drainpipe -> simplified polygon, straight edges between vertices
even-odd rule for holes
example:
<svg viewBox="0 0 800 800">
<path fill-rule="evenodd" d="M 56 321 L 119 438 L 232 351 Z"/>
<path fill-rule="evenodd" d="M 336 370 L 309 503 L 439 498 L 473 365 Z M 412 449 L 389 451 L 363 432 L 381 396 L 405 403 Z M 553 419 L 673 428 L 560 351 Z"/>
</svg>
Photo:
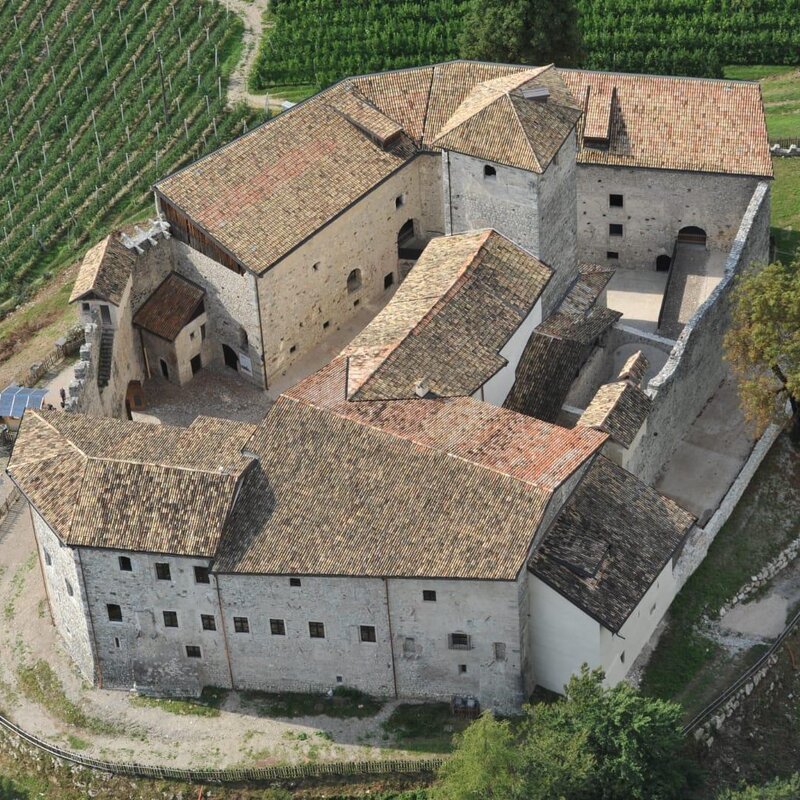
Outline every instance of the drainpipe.
<svg viewBox="0 0 800 800">
<path fill-rule="evenodd" d="M 393 632 L 391 618 L 391 611 L 389 601 L 388 578 L 384 577 L 383 579 L 385 591 L 389 637 L 390 649 L 392 668 L 392 672 L 394 695 L 396 699 L 400 696 L 398 694 L 397 683 L 396 667 L 393 638 Z"/>
<path fill-rule="evenodd" d="M 230 681 L 232 690 L 235 689 L 231 660 L 228 645 L 228 641 L 227 630 L 225 622 L 225 616 L 221 598 L 221 593 L 218 576 L 215 573 L 214 577 L 219 609 L 223 635 L 223 641 L 229 672 Z"/>
</svg>

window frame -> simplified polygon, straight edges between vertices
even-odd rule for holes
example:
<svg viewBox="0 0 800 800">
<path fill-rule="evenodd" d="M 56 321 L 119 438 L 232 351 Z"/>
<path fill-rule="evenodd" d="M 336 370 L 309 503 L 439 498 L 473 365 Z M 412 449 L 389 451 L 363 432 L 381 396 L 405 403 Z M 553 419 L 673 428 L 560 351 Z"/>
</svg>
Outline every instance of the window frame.
<svg viewBox="0 0 800 800">
<path fill-rule="evenodd" d="M 132 565 L 132 559 L 128 556 L 118 556 L 118 565 L 120 571 L 129 572 L 133 572 Z"/>
<path fill-rule="evenodd" d="M 202 659 L 202 648 L 198 645 L 186 645 L 185 648 L 186 658 L 195 658 Z"/>
<path fill-rule="evenodd" d="M 377 643 L 377 639 L 376 626 L 372 625 L 359 625 L 359 638 L 361 643 Z"/>
<path fill-rule="evenodd" d="M 437 594 L 436 590 L 424 589 L 422 592 L 423 597 L 422 598 L 424 602 L 437 602 Z"/>
<path fill-rule="evenodd" d="M 624 208 L 624 195 L 616 193 L 609 193 L 609 208 Z M 615 198 L 619 198 L 619 202 L 614 202 Z"/>
<path fill-rule="evenodd" d="M 169 562 L 155 562 L 154 566 L 157 580 L 172 581 L 171 574 L 171 567 Z M 166 572 L 166 578 L 161 573 L 165 570 Z"/>
<path fill-rule="evenodd" d="M 309 636 L 313 639 L 326 639 L 325 630 L 325 626 L 324 622 L 314 621 L 309 621 L 308 625 L 309 627 Z"/>
<path fill-rule="evenodd" d="M 624 237 L 624 227 L 622 223 L 609 223 L 608 233 L 609 237 L 621 238 Z"/>
<path fill-rule="evenodd" d="M 210 571 L 209 567 L 200 565 L 195 565 L 193 569 L 194 569 L 194 579 L 196 584 L 210 584 Z M 204 575 L 205 579 L 201 580 L 197 575 Z"/>
<path fill-rule="evenodd" d="M 176 611 L 168 610 L 162 610 L 163 623 L 165 628 L 179 628 L 178 619 L 178 615 Z"/>
<path fill-rule="evenodd" d="M 241 633 L 248 634 L 251 632 L 249 622 L 249 618 L 244 616 L 233 616 L 234 632 L 237 633 Z"/>
<path fill-rule="evenodd" d="M 483 174 L 484 180 L 491 180 L 496 179 L 497 175 L 496 167 L 490 164 L 484 164 L 483 170 Z"/>
<path fill-rule="evenodd" d="M 108 621 L 110 622 L 119 623 L 123 622 L 122 610 L 120 605 L 115 603 L 107 603 L 106 606 Z"/>
<path fill-rule="evenodd" d="M 472 650 L 472 644 L 471 635 L 460 631 L 448 633 L 448 648 L 452 650 Z"/>
<path fill-rule="evenodd" d="M 211 614 L 201 614 L 201 629 L 204 631 L 217 631 L 215 615 Z"/>
<path fill-rule="evenodd" d="M 270 618 L 270 634 L 273 636 L 286 636 L 286 630 L 285 619 L 277 618 Z"/>
<path fill-rule="evenodd" d="M 298 577 L 290 577 L 289 580 L 289 586 L 295 588 L 301 587 L 302 583 L 300 578 Z"/>
</svg>

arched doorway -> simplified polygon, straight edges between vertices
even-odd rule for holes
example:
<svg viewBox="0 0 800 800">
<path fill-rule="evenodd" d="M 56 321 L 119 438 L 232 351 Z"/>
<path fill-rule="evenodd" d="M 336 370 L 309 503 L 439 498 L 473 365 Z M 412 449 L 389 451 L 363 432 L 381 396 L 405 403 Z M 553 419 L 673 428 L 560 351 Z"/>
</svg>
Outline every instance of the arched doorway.
<svg viewBox="0 0 800 800">
<path fill-rule="evenodd" d="M 132 420 L 132 410 L 140 411 L 144 406 L 144 401 L 141 382 L 137 380 L 133 380 L 129 382 L 126 392 L 125 405 L 127 419 Z"/>
<path fill-rule="evenodd" d="M 361 270 L 355 267 L 349 274 L 347 280 L 347 290 L 349 294 L 360 289 L 362 284 L 362 277 Z"/>
<path fill-rule="evenodd" d="M 656 260 L 656 271 L 661 272 L 665 272 L 669 271 L 671 264 L 671 257 L 668 255 L 659 255 Z"/>
<path fill-rule="evenodd" d="M 408 219 L 401 227 L 398 232 L 397 238 L 398 258 L 402 260 L 415 260 L 419 258 L 424 247 L 425 242 L 420 240 L 416 237 L 414 219 Z"/>
<path fill-rule="evenodd" d="M 679 231 L 678 236 L 678 243 L 695 244 L 705 246 L 707 239 L 706 232 L 702 229 L 696 226 L 686 226 Z"/>
<path fill-rule="evenodd" d="M 169 380 L 169 369 L 166 361 L 163 358 L 159 359 L 160 369 L 163 377 Z"/>
<path fill-rule="evenodd" d="M 224 344 L 222 345 L 224 361 L 226 366 L 238 371 L 239 360 L 237 354 L 230 346 Z"/>
</svg>

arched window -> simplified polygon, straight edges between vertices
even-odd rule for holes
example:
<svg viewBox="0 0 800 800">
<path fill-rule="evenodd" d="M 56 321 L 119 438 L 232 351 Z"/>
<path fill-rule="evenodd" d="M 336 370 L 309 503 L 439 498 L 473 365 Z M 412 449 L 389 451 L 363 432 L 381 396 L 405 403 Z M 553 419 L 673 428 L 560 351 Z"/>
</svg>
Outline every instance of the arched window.
<svg viewBox="0 0 800 800">
<path fill-rule="evenodd" d="M 496 169 L 493 165 L 485 165 L 483 170 L 485 178 L 492 178 L 496 177 Z"/>
<path fill-rule="evenodd" d="M 678 242 L 683 243 L 699 244 L 705 246 L 706 244 L 706 232 L 702 229 L 696 226 L 686 226 L 679 231 L 678 236 Z"/>
<path fill-rule="evenodd" d="M 671 256 L 665 254 L 659 255 L 656 260 L 656 270 L 660 272 L 664 272 L 669 271 L 671 263 Z"/>
<path fill-rule="evenodd" d="M 355 292 L 361 288 L 362 282 L 361 269 L 355 268 L 349 274 L 347 280 L 347 289 L 348 293 Z"/>
</svg>

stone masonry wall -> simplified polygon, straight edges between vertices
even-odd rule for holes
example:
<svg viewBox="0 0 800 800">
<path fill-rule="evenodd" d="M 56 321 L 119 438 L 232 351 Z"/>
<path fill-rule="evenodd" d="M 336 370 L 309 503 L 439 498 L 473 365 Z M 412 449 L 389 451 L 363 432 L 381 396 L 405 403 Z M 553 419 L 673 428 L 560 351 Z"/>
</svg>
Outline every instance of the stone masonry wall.
<svg viewBox="0 0 800 800">
<path fill-rule="evenodd" d="M 267 372 L 268 376 L 278 376 L 329 335 L 344 326 L 366 306 L 379 301 L 386 295 L 385 281 L 391 274 L 394 288 L 399 282 L 397 236 L 400 229 L 408 220 L 413 220 L 416 236 L 426 239 L 443 233 L 440 166 L 438 156 L 424 154 L 414 159 L 260 277 L 258 283 Z M 353 269 L 360 269 L 360 287 L 348 292 L 348 276 Z"/>
<path fill-rule="evenodd" d="M 751 197 L 759 181 L 753 177 L 632 168 L 580 165 L 578 169 L 578 251 L 581 260 L 606 265 L 634 268 L 655 269 L 656 258 L 661 255 L 670 255 L 679 230 L 686 226 L 698 226 L 707 232 L 709 247 L 727 251 L 731 246 Z M 609 194 L 622 194 L 624 207 L 610 207 Z M 623 224 L 623 236 L 611 236 L 608 229 L 611 223 Z M 608 251 L 619 252 L 619 259 L 608 260 Z"/>
<path fill-rule="evenodd" d="M 92 683 L 95 678 L 95 663 L 90 626 L 90 619 L 80 567 L 79 557 L 76 551 L 64 545 L 35 509 L 30 507 L 40 563 L 44 577 L 46 592 L 54 624 L 61 635 L 64 646 L 83 676 Z"/>
<path fill-rule="evenodd" d="M 649 382 L 647 390 L 654 402 L 646 423 L 647 428 L 636 452 L 631 453 L 627 468 L 647 483 L 652 484 L 681 439 L 725 376 L 726 368 L 723 358 L 723 338 L 728 326 L 730 294 L 736 274 L 753 261 L 768 261 L 769 251 L 770 185 L 762 181 L 755 190 L 743 218 L 726 263 L 724 277 L 686 325 L 662 370 Z"/>
</svg>

